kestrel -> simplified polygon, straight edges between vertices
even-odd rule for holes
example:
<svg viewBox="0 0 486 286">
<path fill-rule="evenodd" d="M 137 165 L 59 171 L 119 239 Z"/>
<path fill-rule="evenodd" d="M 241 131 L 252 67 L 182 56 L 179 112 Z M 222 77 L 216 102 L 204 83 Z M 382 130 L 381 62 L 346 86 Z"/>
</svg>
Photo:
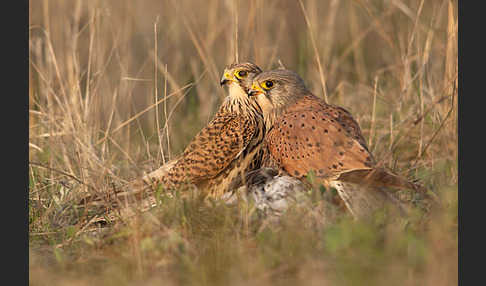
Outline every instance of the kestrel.
<svg viewBox="0 0 486 286">
<path fill-rule="evenodd" d="M 129 216 L 138 211 L 147 210 L 157 204 L 152 190 L 161 185 L 167 190 L 178 189 L 188 185 L 196 186 L 203 194 L 224 199 L 233 197 L 227 191 L 236 189 L 244 183 L 243 174 L 259 167 L 263 153 L 262 146 L 265 130 L 262 112 L 254 98 L 249 98 L 247 92 L 254 76 L 261 72 L 260 68 L 252 63 L 236 63 L 225 68 L 220 84 L 229 88 L 228 95 L 212 119 L 192 140 L 181 155 L 146 175 L 129 182 L 126 186 L 104 198 L 105 206 L 108 202 L 113 210 L 107 216 L 111 218 L 116 218 L 115 212 L 121 212 L 122 216 Z M 82 200 L 95 202 L 100 199 L 89 196 Z M 138 206 L 134 207 L 128 200 L 136 199 Z"/>
<path fill-rule="evenodd" d="M 386 194 L 378 192 L 372 192 L 364 198 L 356 186 L 361 186 L 376 190 L 382 187 L 391 187 L 413 189 L 420 187 L 378 166 L 367 147 L 359 126 L 348 111 L 340 107 L 328 104 L 311 93 L 306 87 L 302 79 L 294 72 L 284 69 L 278 69 L 261 73 L 254 78 L 253 83 L 248 93 L 250 98 L 255 97 L 262 110 L 267 132 L 264 143 L 266 145 L 263 166 L 277 168 L 292 176 L 303 180 L 312 172 L 316 182 L 328 187 L 335 188 L 349 211 L 355 216 L 360 216 L 359 212 L 365 207 L 353 205 L 355 200 L 362 204 L 371 204 L 376 200 L 381 200 Z"/>
<path fill-rule="evenodd" d="M 261 145 L 264 137 L 265 129 L 261 110 L 255 99 L 248 97 L 247 92 L 254 76 L 260 73 L 261 69 L 253 63 L 235 63 L 225 69 L 220 84 L 229 88 L 229 93 L 213 118 L 192 140 L 170 170 L 159 180 L 166 189 L 176 189 L 181 187 L 185 184 L 193 184 L 210 196 L 219 197 L 229 190 L 232 181 L 246 171 L 256 168 L 259 164 L 258 156 L 262 156 Z"/>
</svg>

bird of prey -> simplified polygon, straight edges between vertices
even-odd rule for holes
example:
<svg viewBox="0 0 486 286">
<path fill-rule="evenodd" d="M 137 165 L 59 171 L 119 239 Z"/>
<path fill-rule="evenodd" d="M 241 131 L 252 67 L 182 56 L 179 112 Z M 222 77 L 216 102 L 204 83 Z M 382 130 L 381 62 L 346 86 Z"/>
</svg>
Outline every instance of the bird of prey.
<svg viewBox="0 0 486 286">
<path fill-rule="evenodd" d="M 105 206 L 110 206 L 111 211 L 105 215 L 112 220 L 119 216 L 128 217 L 139 211 L 146 211 L 157 204 L 152 192 L 161 184 L 165 190 L 181 189 L 190 186 L 196 186 L 202 195 L 225 199 L 232 198 L 231 191 L 244 184 L 246 179 L 241 179 L 243 174 L 259 167 L 263 153 L 261 146 L 264 138 L 265 130 L 262 112 L 255 99 L 248 97 L 247 92 L 254 76 L 260 73 L 261 69 L 256 64 L 248 63 L 234 63 L 225 68 L 220 84 L 229 88 L 228 95 L 212 119 L 192 140 L 181 155 L 146 175 L 130 182 L 124 187 L 105 198 L 87 196 L 82 201 L 90 201 L 96 205 L 99 200 L 103 200 Z"/>
<path fill-rule="evenodd" d="M 278 69 L 264 72 L 255 77 L 248 93 L 250 98 L 255 97 L 262 110 L 267 132 L 264 143 L 265 151 L 262 166 L 276 168 L 294 177 L 304 180 L 312 173 L 316 183 L 322 184 L 326 189 L 330 187 L 335 189 L 347 208 L 353 216 L 360 217 L 375 205 L 377 201 L 383 202 L 387 192 L 376 191 L 383 187 L 418 189 L 420 186 L 406 180 L 377 165 L 365 142 L 358 124 L 347 110 L 327 103 L 314 95 L 308 90 L 303 81 L 295 72 L 285 69 Z M 361 186 L 375 191 L 363 191 Z"/>
<path fill-rule="evenodd" d="M 196 135 L 166 174 L 157 181 L 163 185 L 165 189 L 178 189 L 187 184 L 194 185 L 199 189 L 204 191 L 204 194 L 214 197 L 219 197 L 229 190 L 232 181 L 243 173 L 258 167 L 259 161 L 263 153 L 260 146 L 263 141 L 265 129 L 261 110 L 254 98 L 248 97 L 247 92 L 254 76 L 260 73 L 261 69 L 257 65 L 249 63 L 233 63 L 225 69 L 220 84 L 224 86 L 228 86 L 229 92 L 219 109 L 210 122 Z"/>
</svg>

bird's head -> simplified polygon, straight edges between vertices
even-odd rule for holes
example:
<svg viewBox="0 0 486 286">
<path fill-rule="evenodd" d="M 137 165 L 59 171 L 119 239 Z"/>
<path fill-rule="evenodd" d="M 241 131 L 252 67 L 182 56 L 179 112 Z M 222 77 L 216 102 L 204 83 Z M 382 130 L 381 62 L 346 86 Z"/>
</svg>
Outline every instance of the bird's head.
<svg viewBox="0 0 486 286">
<path fill-rule="evenodd" d="M 253 78 L 257 75 L 263 71 L 256 65 L 247 61 L 246 63 L 234 63 L 225 68 L 223 75 L 220 82 L 221 86 L 229 86 L 230 89 L 235 88 L 241 88 L 244 93 L 248 93 L 248 90 L 252 83 Z"/>
<path fill-rule="evenodd" d="M 310 93 L 301 77 L 293 71 L 285 69 L 276 69 L 269 71 L 263 72 L 259 74 L 254 78 L 251 86 L 248 90 L 248 96 L 255 97 L 257 102 L 262 109 L 265 118 L 274 113 L 279 113 L 303 96 Z"/>
</svg>

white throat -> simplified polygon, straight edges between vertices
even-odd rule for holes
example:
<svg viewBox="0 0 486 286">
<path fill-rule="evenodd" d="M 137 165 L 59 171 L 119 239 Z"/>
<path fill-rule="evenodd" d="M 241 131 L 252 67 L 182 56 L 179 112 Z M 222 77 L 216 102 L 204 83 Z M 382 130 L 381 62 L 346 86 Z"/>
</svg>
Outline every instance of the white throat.
<svg viewBox="0 0 486 286">
<path fill-rule="evenodd" d="M 229 86 L 229 97 L 234 100 L 248 100 L 248 96 L 245 92 L 242 87 L 240 87 L 237 83 L 233 82 L 231 82 Z"/>
</svg>

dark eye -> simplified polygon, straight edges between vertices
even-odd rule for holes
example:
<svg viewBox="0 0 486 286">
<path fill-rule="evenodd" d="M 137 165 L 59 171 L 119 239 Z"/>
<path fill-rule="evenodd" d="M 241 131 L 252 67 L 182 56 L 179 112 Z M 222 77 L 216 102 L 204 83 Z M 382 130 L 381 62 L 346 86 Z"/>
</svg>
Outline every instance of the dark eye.
<svg viewBox="0 0 486 286">
<path fill-rule="evenodd" d="M 243 78 L 247 76 L 248 72 L 244 70 L 241 70 L 237 72 L 237 77 L 239 78 Z"/>
<path fill-rule="evenodd" d="M 266 89 L 269 89 L 273 87 L 274 86 L 274 82 L 270 80 L 268 80 L 263 83 L 263 87 Z"/>
</svg>

